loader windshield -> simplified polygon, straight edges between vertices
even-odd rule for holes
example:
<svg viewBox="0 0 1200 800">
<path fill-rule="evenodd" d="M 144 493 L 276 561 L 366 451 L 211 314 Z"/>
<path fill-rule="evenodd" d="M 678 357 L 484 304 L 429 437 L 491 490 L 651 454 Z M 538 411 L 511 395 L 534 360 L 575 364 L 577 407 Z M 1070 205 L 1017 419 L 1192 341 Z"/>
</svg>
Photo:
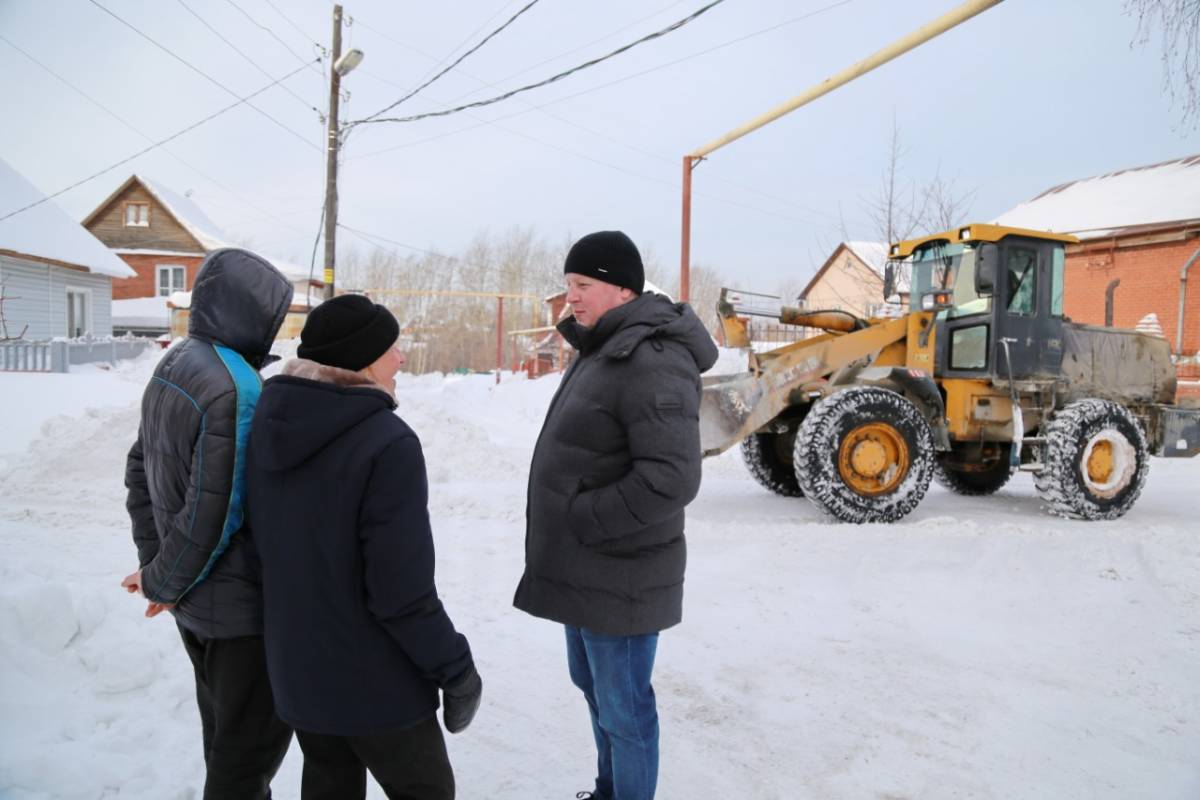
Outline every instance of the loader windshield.
<svg viewBox="0 0 1200 800">
<path fill-rule="evenodd" d="M 951 318 L 990 311 L 990 298 L 979 297 L 975 291 L 975 250 L 971 243 L 933 242 L 914 250 L 911 258 L 912 270 L 910 304 L 911 310 L 921 310 L 922 296 L 935 292 L 952 292 L 953 307 L 942 312 L 947 318 Z"/>
</svg>

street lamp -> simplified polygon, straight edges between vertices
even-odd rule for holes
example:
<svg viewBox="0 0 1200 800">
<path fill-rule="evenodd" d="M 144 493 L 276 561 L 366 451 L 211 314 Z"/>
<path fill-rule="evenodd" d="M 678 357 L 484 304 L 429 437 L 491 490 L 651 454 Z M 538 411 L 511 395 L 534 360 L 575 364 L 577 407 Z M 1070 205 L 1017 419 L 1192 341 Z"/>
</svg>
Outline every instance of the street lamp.
<svg viewBox="0 0 1200 800">
<path fill-rule="evenodd" d="M 333 15 L 332 53 L 333 63 L 330 73 L 330 88 L 328 118 L 327 163 L 324 223 L 325 254 L 324 261 L 324 299 L 334 298 L 335 262 L 337 218 L 337 161 L 340 142 L 338 123 L 340 92 L 340 79 L 358 66 L 365 55 L 360 49 L 352 49 L 343 55 L 341 49 L 342 6 L 335 4 Z"/>
</svg>

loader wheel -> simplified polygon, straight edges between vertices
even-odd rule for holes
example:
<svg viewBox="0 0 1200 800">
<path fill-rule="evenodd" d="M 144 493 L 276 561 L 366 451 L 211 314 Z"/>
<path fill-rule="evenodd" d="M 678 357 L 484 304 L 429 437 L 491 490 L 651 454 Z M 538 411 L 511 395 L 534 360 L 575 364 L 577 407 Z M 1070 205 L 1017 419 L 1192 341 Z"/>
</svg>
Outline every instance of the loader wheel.
<svg viewBox="0 0 1200 800">
<path fill-rule="evenodd" d="M 924 497 L 934 470 L 932 439 L 927 422 L 911 402 L 895 392 L 876 387 L 855 387 L 836 392 L 818 403 L 806 417 L 797 435 L 793 455 L 799 487 L 818 508 L 842 521 L 856 523 L 897 521 L 911 512 Z"/>
<path fill-rule="evenodd" d="M 967 496 L 980 496 L 993 494 L 1005 485 L 1014 473 L 1013 469 L 1009 461 L 1011 446 L 1006 444 L 998 448 L 998 455 L 992 460 L 977 464 L 951 463 L 947 457 L 953 458 L 952 453 L 940 454 L 937 460 L 934 478 L 940 485 L 957 494 Z"/>
<path fill-rule="evenodd" d="M 797 481 L 793 465 L 792 453 L 795 431 L 781 434 L 771 433 L 752 434 L 742 442 L 742 457 L 747 467 L 756 481 L 765 488 L 779 495 L 793 497 L 801 497 L 802 493 Z"/>
<path fill-rule="evenodd" d="M 1120 518 L 1131 508 L 1142 490 L 1148 473 L 1148 446 L 1140 426 L 1127 409 L 1108 400 L 1086 399 L 1071 403 L 1055 415 L 1046 430 L 1042 470 L 1034 477 L 1037 492 L 1052 513 L 1066 517 L 1091 520 L 1108 520 Z"/>
</svg>

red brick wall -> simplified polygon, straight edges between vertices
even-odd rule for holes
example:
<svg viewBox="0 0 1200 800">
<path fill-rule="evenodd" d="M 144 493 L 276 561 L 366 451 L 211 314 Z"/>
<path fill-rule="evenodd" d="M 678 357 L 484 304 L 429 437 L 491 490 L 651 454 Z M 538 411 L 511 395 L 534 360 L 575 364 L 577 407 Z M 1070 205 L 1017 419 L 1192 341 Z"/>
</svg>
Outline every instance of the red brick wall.
<svg viewBox="0 0 1200 800">
<path fill-rule="evenodd" d="M 156 292 L 155 279 L 157 265 L 185 266 L 186 270 L 186 289 L 190 291 L 204 256 L 179 256 L 118 254 L 121 259 L 134 269 L 137 275 L 127 279 L 113 281 L 112 296 L 114 300 L 148 297 L 154 296 Z"/>
<path fill-rule="evenodd" d="M 1200 245 L 1200 240 L 1190 240 L 1112 249 L 1093 243 L 1078 252 L 1068 252 L 1066 260 L 1064 311 L 1073 321 L 1103 325 L 1105 317 L 1105 290 L 1111 279 L 1120 278 L 1122 284 L 1115 290 L 1113 326 L 1133 329 L 1146 314 L 1155 313 L 1173 352 L 1175 351 L 1181 268 Z M 1188 274 L 1183 353 L 1190 356 L 1200 350 L 1200 260 Z"/>
</svg>

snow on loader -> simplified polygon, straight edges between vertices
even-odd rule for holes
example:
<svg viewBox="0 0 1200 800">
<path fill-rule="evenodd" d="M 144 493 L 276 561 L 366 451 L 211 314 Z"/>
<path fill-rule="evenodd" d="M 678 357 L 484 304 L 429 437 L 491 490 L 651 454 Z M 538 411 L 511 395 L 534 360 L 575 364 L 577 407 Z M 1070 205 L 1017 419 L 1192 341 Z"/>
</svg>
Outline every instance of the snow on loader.
<svg viewBox="0 0 1200 800">
<path fill-rule="evenodd" d="M 1036 490 L 1052 514 L 1091 520 L 1120 518 L 1133 506 L 1147 478 L 1148 456 L 1191 457 L 1200 452 L 1200 409 L 1173 406 L 1177 380 L 1166 340 L 1130 331 L 1073 323 L 1063 316 L 1064 248 L 1075 237 L 993 225 L 975 224 L 890 246 L 883 299 L 894 296 L 898 275 L 910 270 L 909 311 L 896 318 L 863 319 L 844 311 L 806 311 L 786 306 L 766 313 L 744 293 L 724 289 L 718 307 L 727 347 L 749 347 L 747 314 L 772 315 L 781 323 L 817 329 L 823 333 L 762 354 L 751 352 L 748 372 L 706 378 L 701 408 L 701 440 L 706 457 L 740 444 L 745 462 L 758 482 L 777 494 L 806 497 L 823 511 L 845 522 L 890 522 L 903 518 L 920 503 L 932 478 L 958 494 L 987 495 L 1001 488 L 1018 468 L 1034 473 Z"/>
</svg>

